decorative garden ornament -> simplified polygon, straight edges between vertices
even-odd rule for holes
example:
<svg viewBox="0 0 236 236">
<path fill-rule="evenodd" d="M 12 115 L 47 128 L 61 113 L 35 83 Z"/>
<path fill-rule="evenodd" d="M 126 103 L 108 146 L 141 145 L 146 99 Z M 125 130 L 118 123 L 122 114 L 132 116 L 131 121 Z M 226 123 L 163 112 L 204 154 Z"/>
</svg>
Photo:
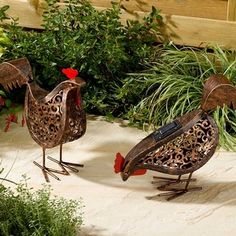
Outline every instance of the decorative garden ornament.
<svg viewBox="0 0 236 236">
<path fill-rule="evenodd" d="M 43 151 L 43 161 L 42 165 L 34 161 L 34 164 L 41 168 L 47 182 L 49 182 L 48 174 L 58 180 L 60 180 L 54 173 L 69 175 L 69 173 L 66 168 L 78 173 L 78 170 L 72 166 L 83 167 L 83 165 L 74 163 L 66 162 L 62 160 L 62 144 L 73 141 L 83 136 L 86 130 L 86 114 L 82 107 L 80 88 L 85 85 L 85 81 L 80 78 L 70 76 L 70 80 L 63 81 L 50 92 L 43 89 L 33 82 L 32 79 L 33 78 L 30 64 L 26 58 L 21 58 L 0 64 L 0 82 L 6 91 L 17 86 L 27 85 L 27 88 L 25 98 L 25 117 L 29 132 L 34 141 L 42 147 Z M 45 155 L 46 148 L 52 148 L 59 145 L 60 147 L 60 153 L 59 160 L 49 157 L 47 158 L 59 164 L 62 170 L 57 170 L 46 167 L 45 163 L 46 161 Z"/>
<path fill-rule="evenodd" d="M 145 174 L 147 169 L 172 175 L 177 175 L 178 179 L 159 177 L 153 177 L 156 179 L 152 183 L 156 183 L 160 182 L 163 184 L 157 189 L 168 192 L 159 194 L 156 196 L 168 196 L 167 200 L 173 199 L 189 191 L 195 191 L 203 188 L 197 187 L 189 188 L 190 181 L 196 181 L 192 177 L 193 172 L 205 165 L 213 155 L 218 144 L 218 128 L 214 120 L 209 116 L 207 112 L 214 109 L 218 106 L 228 105 L 236 109 L 236 88 L 231 84 L 229 80 L 222 75 L 212 75 L 206 82 L 204 86 L 201 105 L 201 109 L 195 110 L 182 116 L 177 118 L 172 122 L 156 130 L 141 141 L 123 158 L 120 153 L 117 153 L 114 169 L 116 173 L 121 172 L 121 178 L 125 181 L 131 176 Z M 180 188 L 173 188 L 168 186 L 185 182 L 185 186 Z M 184 179 L 180 178 L 185 174 L 188 174 L 188 178 Z"/>
</svg>

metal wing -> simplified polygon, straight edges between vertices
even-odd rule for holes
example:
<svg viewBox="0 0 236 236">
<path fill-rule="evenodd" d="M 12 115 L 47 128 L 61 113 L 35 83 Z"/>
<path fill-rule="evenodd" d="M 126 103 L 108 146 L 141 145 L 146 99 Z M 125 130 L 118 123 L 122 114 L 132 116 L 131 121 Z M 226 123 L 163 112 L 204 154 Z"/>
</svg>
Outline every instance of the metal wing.
<svg viewBox="0 0 236 236">
<path fill-rule="evenodd" d="M 4 88 L 7 91 L 12 90 L 14 87 L 21 86 L 25 84 L 32 78 L 32 74 L 31 67 L 27 59 L 25 58 L 20 58 L 22 59 L 18 59 L 7 62 L 3 62 L 0 66 L 0 83 Z"/>
</svg>

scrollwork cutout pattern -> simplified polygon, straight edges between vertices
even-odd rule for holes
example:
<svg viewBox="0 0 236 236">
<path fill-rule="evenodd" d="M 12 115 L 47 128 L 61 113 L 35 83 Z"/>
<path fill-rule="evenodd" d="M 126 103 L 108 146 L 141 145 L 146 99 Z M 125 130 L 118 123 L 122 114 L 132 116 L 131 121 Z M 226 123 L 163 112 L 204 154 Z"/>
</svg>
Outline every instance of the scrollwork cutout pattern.
<svg viewBox="0 0 236 236">
<path fill-rule="evenodd" d="M 215 141 L 215 137 L 216 131 L 208 119 L 200 119 L 196 124 L 192 126 L 189 130 L 155 150 L 147 154 L 144 158 L 140 159 L 139 164 L 144 165 L 150 165 L 163 168 L 164 169 L 171 169 L 179 171 L 182 171 L 190 169 L 202 162 L 204 158 L 206 158 L 214 145 Z"/>
<path fill-rule="evenodd" d="M 37 100 L 29 92 L 28 94 L 27 123 L 32 137 L 38 144 L 47 148 L 52 147 L 68 142 L 73 141 L 79 138 L 85 133 L 86 129 L 86 116 L 84 111 L 81 105 L 77 103 L 79 98 L 81 102 L 80 93 L 80 89 L 68 83 L 69 84 L 63 84 L 55 89 L 51 93 L 46 96 L 51 98 L 47 101 L 43 98 L 46 94 L 41 99 Z M 39 88 L 36 88 L 36 95 L 39 91 Z"/>
<path fill-rule="evenodd" d="M 62 102 L 63 90 L 61 90 L 51 98 L 48 102 L 44 102 L 40 103 L 31 96 L 28 96 L 28 109 L 27 120 L 30 132 L 34 138 L 40 145 L 44 143 L 51 145 L 58 139 L 59 134 L 62 129 L 62 113 L 63 115 Z"/>
</svg>

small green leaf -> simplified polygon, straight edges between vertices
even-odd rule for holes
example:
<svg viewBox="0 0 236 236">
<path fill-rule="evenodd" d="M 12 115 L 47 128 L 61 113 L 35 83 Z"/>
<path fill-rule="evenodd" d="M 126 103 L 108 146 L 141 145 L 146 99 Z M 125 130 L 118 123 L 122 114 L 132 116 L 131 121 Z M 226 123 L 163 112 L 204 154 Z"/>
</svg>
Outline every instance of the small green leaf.
<svg viewBox="0 0 236 236">
<path fill-rule="evenodd" d="M 6 95 L 4 91 L 2 90 L 0 90 L 0 95 L 4 97 L 6 97 Z"/>
<path fill-rule="evenodd" d="M 12 103 L 10 99 L 6 99 L 5 102 L 6 107 L 9 108 L 10 107 Z"/>
<path fill-rule="evenodd" d="M 3 6 L 0 10 L 1 11 L 5 12 L 6 11 L 11 7 L 8 5 L 4 5 L 6 6 Z"/>
</svg>

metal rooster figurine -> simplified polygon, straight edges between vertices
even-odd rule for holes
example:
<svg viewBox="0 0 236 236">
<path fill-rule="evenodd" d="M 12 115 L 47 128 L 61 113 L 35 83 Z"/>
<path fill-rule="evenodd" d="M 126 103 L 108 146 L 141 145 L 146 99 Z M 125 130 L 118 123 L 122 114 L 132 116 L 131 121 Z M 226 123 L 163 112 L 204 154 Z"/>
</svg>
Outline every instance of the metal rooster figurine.
<svg viewBox="0 0 236 236">
<path fill-rule="evenodd" d="M 157 180 L 151 183 L 165 182 L 158 189 L 167 192 L 156 195 L 159 196 L 167 196 L 167 200 L 173 199 L 190 191 L 202 190 L 198 187 L 189 188 L 190 181 L 195 181 L 192 177 L 193 172 L 205 165 L 213 155 L 218 144 L 218 128 L 214 120 L 206 113 L 214 109 L 218 106 L 228 105 L 236 109 L 236 88 L 222 75 L 213 75 L 208 79 L 204 85 L 202 100 L 201 105 L 201 109 L 196 110 L 177 118 L 172 122 L 158 129 L 149 135 L 140 142 L 127 154 L 125 158 L 119 153 L 117 153 L 114 167 L 116 173 L 121 172 L 121 177 L 125 182 L 131 175 L 140 175 L 145 174 L 147 169 L 159 172 L 179 176 L 175 179 L 173 178 L 153 177 Z M 172 188 L 168 186 L 172 185 L 185 182 L 185 186 L 180 188 Z M 188 178 L 181 180 L 183 174 L 188 174 Z"/>
<path fill-rule="evenodd" d="M 86 84 L 81 78 L 77 78 L 76 75 L 78 74 L 76 70 L 70 69 L 73 75 L 67 75 L 72 80 L 63 81 L 50 92 L 47 91 L 39 87 L 38 85 L 31 81 L 33 76 L 32 75 L 31 66 L 26 58 L 22 58 L 0 64 L 0 83 L 7 91 L 17 86 L 27 85 L 27 88 L 25 98 L 25 117 L 29 132 L 34 141 L 42 147 L 43 153 L 43 163 L 41 165 L 34 161 L 34 164 L 41 168 L 47 182 L 49 182 L 48 174 L 58 180 L 60 180 L 54 173 L 69 175 L 69 173 L 66 168 L 78 173 L 78 170 L 72 166 L 83 167 L 83 165 L 74 163 L 66 162 L 62 160 L 62 146 L 64 143 L 73 141 L 83 136 L 86 130 L 86 116 L 82 106 L 80 91 L 80 88 Z M 51 160 L 59 164 L 62 170 L 57 170 L 46 167 L 45 162 L 46 162 L 45 153 L 46 149 L 56 147 L 54 146 L 60 145 L 60 155 L 58 160 L 48 157 Z"/>
</svg>

